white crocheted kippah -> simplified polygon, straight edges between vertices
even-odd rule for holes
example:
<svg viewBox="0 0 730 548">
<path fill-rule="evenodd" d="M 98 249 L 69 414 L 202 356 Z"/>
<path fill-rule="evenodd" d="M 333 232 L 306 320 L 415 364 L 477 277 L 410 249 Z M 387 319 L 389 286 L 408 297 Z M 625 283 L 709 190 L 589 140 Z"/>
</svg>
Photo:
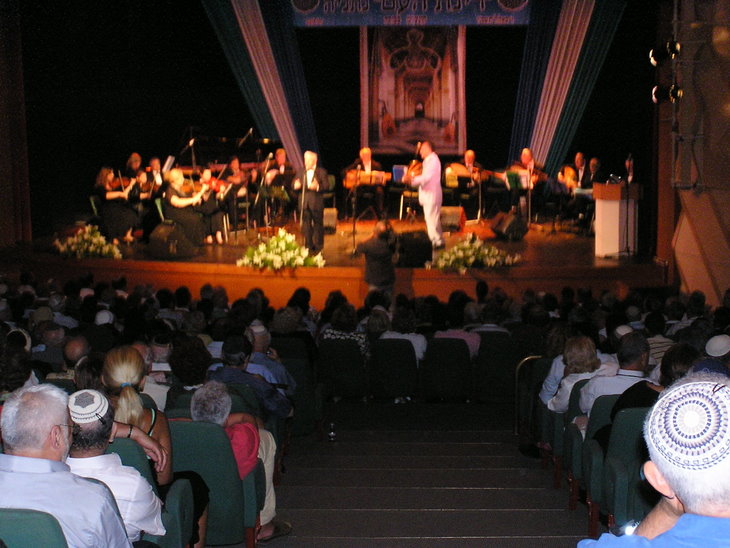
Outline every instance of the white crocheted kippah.
<svg viewBox="0 0 730 548">
<path fill-rule="evenodd" d="M 713 382 L 701 381 L 684 384 L 670 389 L 668 393 L 661 397 L 651 412 L 647 425 L 647 442 L 668 461 L 674 466 L 687 470 L 702 470 L 714 467 L 730 455 L 730 387 Z"/>
</svg>

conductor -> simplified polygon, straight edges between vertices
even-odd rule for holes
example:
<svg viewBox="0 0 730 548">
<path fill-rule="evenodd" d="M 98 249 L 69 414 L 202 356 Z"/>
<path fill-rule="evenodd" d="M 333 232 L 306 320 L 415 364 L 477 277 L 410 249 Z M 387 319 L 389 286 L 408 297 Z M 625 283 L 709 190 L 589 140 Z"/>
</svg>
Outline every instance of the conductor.
<svg viewBox="0 0 730 548">
<path fill-rule="evenodd" d="M 301 191 L 298 201 L 301 213 L 302 230 L 306 246 L 314 255 L 323 249 L 324 241 L 324 228 L 323 224 L 324 208 L 323 194 L 330 190 L 327 171 L 317 165 L 318 155 L 311 151 L 306 151 L 303 156 L 305 169 L 298 171 L 292 185 L 294 191 Z"/>
</svg>

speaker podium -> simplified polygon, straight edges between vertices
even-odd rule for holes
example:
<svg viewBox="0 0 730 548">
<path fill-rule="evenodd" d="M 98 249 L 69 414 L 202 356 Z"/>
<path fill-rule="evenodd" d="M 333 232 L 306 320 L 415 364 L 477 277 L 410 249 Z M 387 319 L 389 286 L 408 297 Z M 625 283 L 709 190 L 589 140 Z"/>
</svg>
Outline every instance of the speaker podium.
<svg viewBox="0 0 730 548">
<path fill-rule="evenodd" d="M 593 195 L 595 202 L 595 257 L 605 257 L 635 254 L 637 245 L 637 207 L 636 203 L 640 196 L 640 185 L 621 183 L 593 184 Z"/>
</svg>

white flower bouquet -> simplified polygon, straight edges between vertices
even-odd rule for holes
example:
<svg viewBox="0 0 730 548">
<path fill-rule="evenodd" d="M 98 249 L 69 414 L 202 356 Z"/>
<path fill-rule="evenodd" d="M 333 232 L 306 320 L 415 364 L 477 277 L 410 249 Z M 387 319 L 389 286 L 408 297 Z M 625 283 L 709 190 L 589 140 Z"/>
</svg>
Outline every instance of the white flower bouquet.
<svg viewBox="0 0 730 548">
<path fill-rule="evenodd" d="M 311 267 L 323 268 L 325 261 L 321 253 L 310 257 L 308 249 L 298 244 L 294 235 L 279 227 L 278 233 L 266 242 L 262 242 L 255 246 L 249 246 L 246 250 L 244 256 L 236 261 L 237 266 L 241 267 L 245 266 L 260 269 L 280 270 L 284 268 Z"/>
<path fill-rule="evenodd" d="M 97 226 L 91 225 L 86 225 L 74 235 L 66 238 L 62 243 L 58 238 L 53 243 L 54 246 L 62 256 L 80 259 L 85 258 L 107 258 L 122 259 L 122 254 L 119 247 L 107 241 L 105 237 L 101 234 Z"/>
<path fill-rule="evenodd" d="M 457 271 L 464 275 L 469 267 L 483 269 L 511 266 L 519 262 L 522 257 L 518 254 L 511 255 L 493 246 L 488 244 L 472 233 L 450 249 L 442 252 L 427 268 L 437 268 L 443 271 Z"/>
</svg>

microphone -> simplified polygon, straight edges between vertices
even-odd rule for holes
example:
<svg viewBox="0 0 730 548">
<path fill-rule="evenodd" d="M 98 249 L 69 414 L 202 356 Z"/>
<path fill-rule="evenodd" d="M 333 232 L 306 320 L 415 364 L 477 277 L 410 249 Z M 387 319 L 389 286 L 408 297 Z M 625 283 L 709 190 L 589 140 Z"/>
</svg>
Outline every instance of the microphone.
<svg viewBox="0 0 730 548">
<path fill-rule="evenodd" d="M 270 152 L 267 157 L 268 160 L 272 160 L 274 156 L 272 152 Z"/>
</svg>

